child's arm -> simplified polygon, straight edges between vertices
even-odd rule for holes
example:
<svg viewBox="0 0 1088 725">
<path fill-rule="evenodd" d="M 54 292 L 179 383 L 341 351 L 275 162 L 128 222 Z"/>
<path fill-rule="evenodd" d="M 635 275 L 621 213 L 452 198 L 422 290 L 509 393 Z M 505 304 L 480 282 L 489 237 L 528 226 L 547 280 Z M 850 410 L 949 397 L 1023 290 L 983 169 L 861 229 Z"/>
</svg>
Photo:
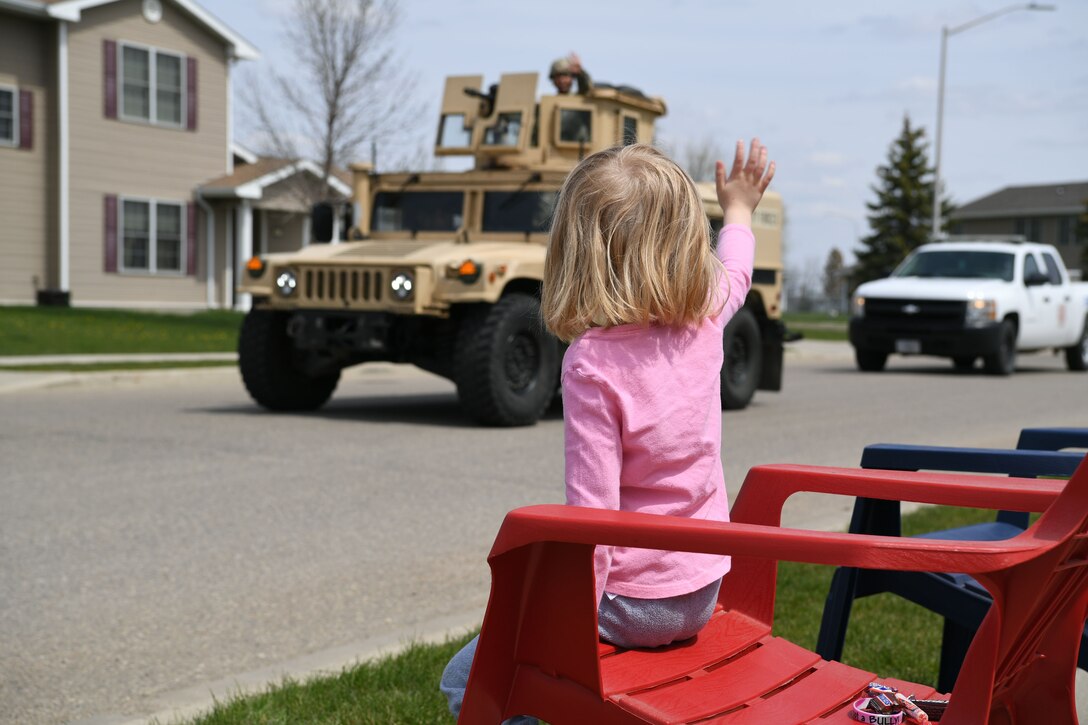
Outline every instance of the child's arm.
<svg viewBox="0 0 1088 725">
<path fill-rule="evenodd" d="M 622 464 L 622 446 L 620 434 L 620 415 L 615 401 L 602 384 L 572 368 L 563 375 L 563 389 L 566 501 L 568 505 L 617 510 L 620 504 L 620 476 Z M 600 546 L 595 550 L 594 561 L 597 602 L 603 594 L 612 557 L 612 547 Z"/>
<path fill-rule="evenodd" d="M 767 150 L 757 138 L 753 138 L 747 162 L 744 157 L 744 142 L 738 139 L 733 165 L 727 177 L 723 161 L 716 162 L 716 190 L 719 203 L 724 213 L 724 225 L 739 224 L 751 227 L 752 213 L 773 178 L 775 171 L 775 162 L 768 162 Z"/>
<path fill-rule="evenodd" d="M 724 214 L 724 224 L 718 240 L 717 254 L 726 272 L 722 281 L 722 292 L 724 300 L 722 319 L 728 321 L 744 302 L 751 283 L 754 258 L 754 237 L 751 230 L 752 214 L 774 175 L 775 163 L 767 161 L 767 150 L 757 139 L 753 139 L 749 156 L 745 162 L 743 141 L 737 142 L 733 165 L 727 177 L 724 164 L 719 160 L 716 165 L 716 189 L 719 202 Z"/>
</svg>

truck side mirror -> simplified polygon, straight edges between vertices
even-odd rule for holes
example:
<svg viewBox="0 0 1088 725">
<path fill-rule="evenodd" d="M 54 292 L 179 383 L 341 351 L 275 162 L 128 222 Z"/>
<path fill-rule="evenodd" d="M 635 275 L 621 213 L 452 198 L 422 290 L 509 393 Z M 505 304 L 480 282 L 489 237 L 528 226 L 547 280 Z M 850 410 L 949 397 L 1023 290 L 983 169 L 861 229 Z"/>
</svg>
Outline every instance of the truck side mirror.
<svg viewBox="0 0 1088 725">
<path fill-rule="evenodd" d="M 333 205 L 327 202 L 320 202 L 313 205 L 311 211 L 311 237 L 315 242 L 326 243 L 332 241 L 334 230 L 334 217 L 335 213 Z"/>
<path fill-rule="evenodd" d="M 1032 286 L 1039 286 L 1049 282 L 1049 278 L 1045 273 L 1039 272 L 1034 272 L 1025 276 L 1025 286 L 1031 287 Z"/>
</svg>

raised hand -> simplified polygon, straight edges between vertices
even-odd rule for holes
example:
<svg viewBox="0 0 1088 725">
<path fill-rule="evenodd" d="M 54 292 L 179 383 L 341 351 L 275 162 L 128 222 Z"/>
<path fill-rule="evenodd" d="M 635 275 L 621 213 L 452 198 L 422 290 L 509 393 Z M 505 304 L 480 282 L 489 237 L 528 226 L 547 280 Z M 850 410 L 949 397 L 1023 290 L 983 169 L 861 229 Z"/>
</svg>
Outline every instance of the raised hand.
<svg viewBox="0 0 1088 725">
<path fill-rule="evenodd" d="M 727 176 L 723 161 L 716 162 L 716 190 L 719 203 L 724 212 L 726 224 L 738 223 L 750 226 L 752 213 L 773 178 L 776 164 L 772 161 L 768 162 L 768 151 L 757 138 L 753 138 L 747 160 L 745 160 L 744 140 L 738 140 L 732 167 Z"/>
</svg>

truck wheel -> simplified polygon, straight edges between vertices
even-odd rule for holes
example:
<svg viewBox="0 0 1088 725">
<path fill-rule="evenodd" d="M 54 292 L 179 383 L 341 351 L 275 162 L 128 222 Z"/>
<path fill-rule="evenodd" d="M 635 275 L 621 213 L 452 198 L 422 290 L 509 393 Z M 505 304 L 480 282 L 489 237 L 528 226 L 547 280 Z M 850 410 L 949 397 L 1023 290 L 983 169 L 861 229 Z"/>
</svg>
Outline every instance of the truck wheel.
<svg viewBox="0 0 1088 725">
<path fill-rule="evenodd" d="M 741 308 L 725 327 L 723 338 L 723 364 L 720 375 L 720 383 L 722 408 L 728 410 L 743 409 L 749 404 L 759 383 L 762 361 L 761 333 L 754 315 L 749 309 Z"/>
<path fill-rule="evenodd" d="M 968 372 L 974 369 L 976 358 L 975 356 L 954 356 L 953 361 L 954 369 L 963 372 Z"/>
<path fill-rule="evenodd" d="M 1003 320 L 999 334 L 1000 343 L 997 352 L 984 357 L 984 366 L 985 372 L 992 375 L 1005 376 L 1011 375 L 1015 371 L 1016 355 L 1017 327 L 1011 320 Z"/>
<path fill-rule="evenodd" d="M 883 371 L 886 365 L 888 354 L 883 352 L 869 349 L 855 348 L 855 357 L 857 366 L 859 370 L 867 372 L 878 372 Z"/>
<path fill-rule="evenodd" d="M 287 315 L 267 310 L 252 310 L 246 316 L 242 324 L 239 341 L 239 365 L 244 384 L 252 398 L 260 405 L 274 411 L 305 411 L 318 409 L 328 400 L 338 383 L 340 372 L 319 376 L 309 376 L 295 366 L 295 351 L 286 331 Z"/>
<path fill-rule="evenodd" d="M 461 322 L 458 328 L 454 368 L 454 377 L 461 405 L 472 418 L 486 425 L 501 426 L 521 426 L 536 423 L 550 405 L 558 385 L 558 341 L 546 331 L 541 320 L 539 301 L 530 295 L 513 293 L 500 299 L 496 304 L 472 310 Z"/>
<path fill-rule="evenodd" d="M 1078 343 L 1065 349 L 1067 366 L 1070 371 L 1083 371 L 1088 370 L 1088 318 L 1086 318 L 1082 332 Z"/>
</svg>

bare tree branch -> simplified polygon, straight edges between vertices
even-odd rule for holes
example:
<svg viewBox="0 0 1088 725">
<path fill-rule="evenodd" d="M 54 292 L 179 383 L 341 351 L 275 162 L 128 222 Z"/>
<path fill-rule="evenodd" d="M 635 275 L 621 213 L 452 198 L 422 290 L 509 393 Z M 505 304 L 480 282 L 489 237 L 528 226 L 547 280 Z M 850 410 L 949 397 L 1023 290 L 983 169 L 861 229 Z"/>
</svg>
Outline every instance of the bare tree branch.
<svg viewBox="0 0 1088 725">
<path fill-rule="evenodd" d="M 312 158 L 318 163 L 327 195 L 328 181 L 336 170 L 364 156 L 367 145 L 407 138 L 418 128 L 419 105 L 411 100 L 415 81 L 405 73 L 395 52 L 395 32 L 401 19 L 397 0 L 295 0 L 282 32 L 293 61 L 289 73 L 271 73 L 271 98 L 254 82 L 243 91 L 243 103 L 252 113 L 266 143 L 265 148 L 277 156 L 291 159 Z"/>
</svg>

